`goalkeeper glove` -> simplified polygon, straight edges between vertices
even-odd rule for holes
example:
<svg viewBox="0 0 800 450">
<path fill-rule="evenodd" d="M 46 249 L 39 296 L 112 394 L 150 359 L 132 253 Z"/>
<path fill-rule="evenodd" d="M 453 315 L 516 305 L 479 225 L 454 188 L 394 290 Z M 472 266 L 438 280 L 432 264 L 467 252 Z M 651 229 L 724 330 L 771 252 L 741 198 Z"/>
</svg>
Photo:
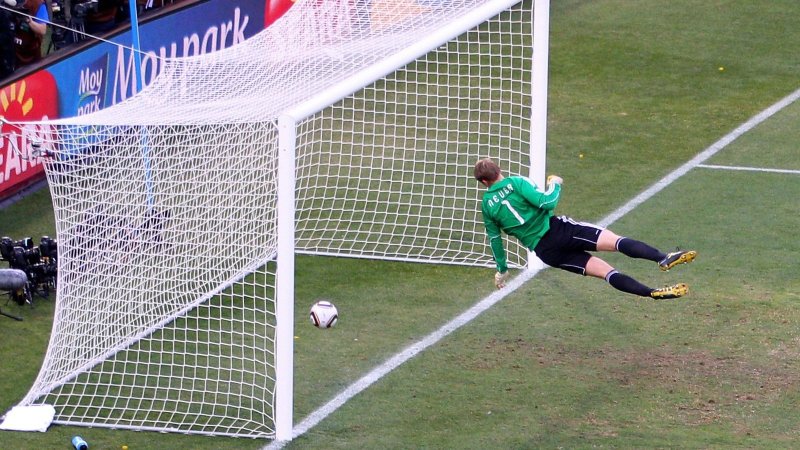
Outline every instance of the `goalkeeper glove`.
<svg viewBox="0 0 800 450">
<path fill-rule="evenodd" d="M 498 289 L 500 289 L 504 287 L 507 280 L 510 272 L 507 271 L 503 273 L 497 272 L 496 272 L 494 276 L 495 284 Z"/>
<path fill-rule="evenodd" d="M 556 184 L 562 184 L 564 180 L 560 177 L 556 175 L 549 175 L 546 180 L 546 185 L 548 186 L 555 183 Z"/>
</svg>

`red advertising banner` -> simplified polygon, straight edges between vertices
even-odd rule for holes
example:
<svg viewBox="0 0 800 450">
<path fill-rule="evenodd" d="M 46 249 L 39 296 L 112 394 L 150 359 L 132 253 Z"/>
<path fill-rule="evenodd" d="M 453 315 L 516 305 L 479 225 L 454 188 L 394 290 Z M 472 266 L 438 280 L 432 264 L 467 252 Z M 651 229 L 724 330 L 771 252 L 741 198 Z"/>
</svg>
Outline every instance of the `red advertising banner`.
<svg viewBox="0 0 800 450">
<path fill-rule="evenodd" d="M 47 70 L 42 70 L 4 87 L 0 91 L 0 113 L 7 121 L 18 122 L 36 121 L 58 118 L 58 88 L 54 78 Z M 0 151 L 0 198 L 6 197 L 38 180 L 44 169 L 39 159 L 26 159 L 21 155 L 30 155 L 30 144 L 41 131 L 33 127 L 11 125 L 3 123 L 0 131 L 2 136 Z"/>
<path fill-rule="evenodd" d="M 266 28 L 283 15 L 294 4 L 295 0 L 267 0 L 266 3 L 265 8 L 264 27 Z"/>
</svg>

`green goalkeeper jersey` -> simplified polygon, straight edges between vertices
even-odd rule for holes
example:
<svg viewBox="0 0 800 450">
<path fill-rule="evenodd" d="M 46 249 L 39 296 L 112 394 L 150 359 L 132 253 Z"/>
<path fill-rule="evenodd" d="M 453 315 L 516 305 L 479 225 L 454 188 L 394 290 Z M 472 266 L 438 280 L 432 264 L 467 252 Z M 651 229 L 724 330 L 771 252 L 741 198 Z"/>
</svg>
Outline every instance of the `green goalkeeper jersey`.
<svg viewBox="0 0 800 450">
<path fill-rule="evenodd" d="M 519 176 L 511 176 L 494 183 L 484 194 L 482 202 L 482 212 L 487 234 L 498 271 L 502 273 L 507 271 L 507 259 L 501 235 L 501 231 L 515 237 L 527 248 L 531 250 L 536 246 L 541 238 L 549 229 L 549 221 L 558 202 L 561 189 L 561 184 L 551 184 L 546 192 L 540 191 L 534 183 L 527 178 Z"/>
</svg>

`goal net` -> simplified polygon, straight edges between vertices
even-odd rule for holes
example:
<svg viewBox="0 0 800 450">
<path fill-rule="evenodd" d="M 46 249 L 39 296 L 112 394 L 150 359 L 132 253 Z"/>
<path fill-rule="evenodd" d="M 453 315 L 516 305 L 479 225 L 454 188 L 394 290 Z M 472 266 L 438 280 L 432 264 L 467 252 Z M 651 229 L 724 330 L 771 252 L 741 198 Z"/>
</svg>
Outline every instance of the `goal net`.
<svg viewBox="0 0 800 450">
<path fill-rule="evenodd" d="M 472 176 L 472 166 L 481 156 L 497 159 L 509 174 L 531 174 L 533 2 L 514 0 L 300 0 L 281 18 L 258 35 L 234 47 L 202 56 L 167 61 L 158 77 L 134 97 L 94 114 L 18 127 L 33 127 L 47 154 L 44 161 L 55 210 L 60 257 L 56 315 L 47 354 L 37 380 L 20 405 L 53 405 L 57 424 L 283 439 L 291 435 L 294 253 L 492 267 L 479 206 L 482 190 Z M 511 266 L 525 266 L 527 250 L 507 241 Z"/>
</svg>

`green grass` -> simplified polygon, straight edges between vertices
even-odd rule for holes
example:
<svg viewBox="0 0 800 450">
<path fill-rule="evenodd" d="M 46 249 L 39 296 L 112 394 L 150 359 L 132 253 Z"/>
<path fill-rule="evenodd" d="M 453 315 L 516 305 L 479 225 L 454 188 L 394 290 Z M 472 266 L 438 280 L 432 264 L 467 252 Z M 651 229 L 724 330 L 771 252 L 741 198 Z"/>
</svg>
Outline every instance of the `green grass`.
<svg viewBox="0 0 800 450">
<path fill-rule="evenodd" d="M 800 186 L 799 175 L 696 169 L 614 224 L 613 230 L 663 247 L 696 248 L 701 254 L 695 263 L 662 273 L 651 264 L 610 254 L 607 259 L 619 269 L 655 286 L 685 280 L 692 288 L 687 300 L 657 303 L 620 294 L 601 282 L 553 270 L 546 270 L 496 306 L 361 393 L 287 448 L 672 448 L 792 448 L 798 437 L 796 406 L 800 389 L 798 335 L 800 288 L 794 260 L 800 249 L 793 232 Z M 548 170 L 565 178 L 564 200 L 558 211 L 585 220 L 598 220 L 769 105 L 797 89 L 795 49 L 800 45 L 799 4 L 793 1 L 568 1 L 553 2 Z M 296 423 L 376 365 L 435 329 L 491 292 L 491 270 L 300 256 L 297 269 L 295 419 Z M 1 302 L 2 309 L 25 317 L 22 323 L 0 317 L 0 411 L 19 401 L 33 382 L 46 349 L 54 304 L 40 299 L 32 310 Z M 81 433 L 93 448 L 260 448 L 264 441 L 55 426 L 45 434 L 2 432 L 3 448 L 68 448 L 70 436 Z M 707 163 L 797 170 L 798 105 L 793 105 L 733 143 Z M 48 193 L 42 192 L 0 212 L 0 234 L 16 237 L 54 234 Z M 320 332 L 306 323 L 305 310 L 315 298 L 330 298 L 343 314 L 336 329 Z"/>
</svg>

